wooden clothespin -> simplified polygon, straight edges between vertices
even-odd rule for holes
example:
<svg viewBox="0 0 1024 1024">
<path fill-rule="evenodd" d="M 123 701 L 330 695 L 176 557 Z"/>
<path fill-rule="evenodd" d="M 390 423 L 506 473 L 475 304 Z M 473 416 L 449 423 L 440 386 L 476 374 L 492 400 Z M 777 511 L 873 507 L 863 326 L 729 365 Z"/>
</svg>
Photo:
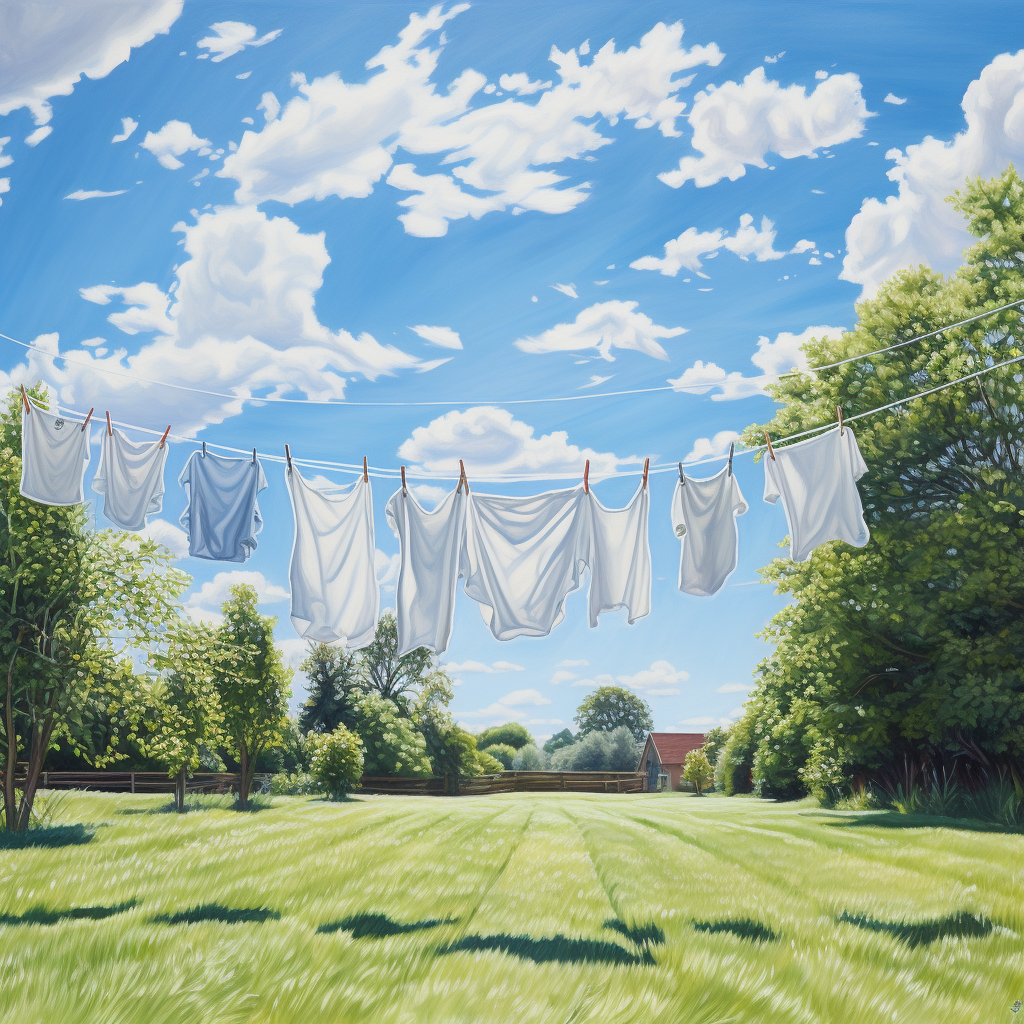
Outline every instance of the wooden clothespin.
<svg viewBox="0 0 1024 1024">
<path fill-rule="evenodd" d="M 643 474 L 642 485 L 642 489 L 646 489 L 648 485 L 648 480 L 649 464 L 650 460 L 649 457 L 645 459 Z"/>
<path fill-rule="evenodd" d="M 840 431 L 841 437 L 844 432 L 843 415 L 841 405 L 837 405 L 837 414 Z"/>
<path fill-rule="evenodd" d="M 465 486 L 466 494 L 469 495 L 469 485 L 464 466 L 463 460 L 459 459 L 460 469 L 460 477 L 456 492 L 458 494 L 464 484 Z"/>
<path fill-rule="evenodd" d="M 90 410 L 81 428 L 84 433 L 92 417 L 94 411 L 94 407 L 90 409 Z"/>
<path fill-rule="evenodd" d="M 730 446 L 728 462 L 728 476 L 732 477 L 732 468 L 735 444 L 731 441 Z"/>
<path fill-rule="evenodd" d="M 363 462 L 363 479 L 364 483 L 368 481 L 368 470 L 367 459 L 364 455 Z"/>
<path fill-rule="evenodd" d="M 764 434 L 767 444 L 767 449 L 773 461 L 775 461 L 775 456 L 771 441 L 769 435 L 767 431 L 765 431 Z"/>
<path fill-rule="evenodd" d="M 406 468 L 403 464 L 401 467 L 401 471 L 402 491 L 403 495 L 407 495 L 406 474 Z"/>
<path fill-rule="evenodd" d="M 206 450 L 207 446 L 205 441 L 203 441 L 202 444 L 202 457 L 206 458 Z"/>
<path fill-rule="evenodd" d="M 171 428 L 169 424 L 161 438 L 159 445 L 160 449 L 164 447 Z"/>
<path fill-rule="evenodd" d="M 21 385 L 20 388 L 23 399 L 24 409 L 27 414 L 31 414 L 31 410 L 24 385 Z"/>
<path fill-rule="evenodd" d="M 110 416 L 109 411 L 106 411 L 106 419 L 108 432 L 108 436 L 112 436 L 112 428 Z"/>
<path fill-rule="evenodd" d="M 681 485 L 685 486 L 685 479 L 682 462 L 679 462 L 678 465 L 679 476 L 679 480 Z"/>
<path fill-rule="evenodd" d="M 589 495 L 589 474 L 590 460 L 588 459 L 585 463 L 585 467 L 583 477 L 583 484 L 585 493 Z"/>
<path fill-rule="evenodd" d="M 290 472 L 292 469 L 292 463 L 289 446 L 286 442 L 284 446 L 286 457 L 287 467 Z"/>
</svg>

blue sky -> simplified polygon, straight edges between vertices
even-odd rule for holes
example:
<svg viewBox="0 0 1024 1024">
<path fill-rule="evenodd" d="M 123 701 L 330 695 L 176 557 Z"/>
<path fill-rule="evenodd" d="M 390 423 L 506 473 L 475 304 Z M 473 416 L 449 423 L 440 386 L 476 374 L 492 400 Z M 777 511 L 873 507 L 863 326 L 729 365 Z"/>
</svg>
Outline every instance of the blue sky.
<svg viewBox="0 0 1024 1024">
<path fill-rule="evenodd" d="M 969 175 L 992 175 L 1024 157 L 1024 53 L 1006 52 L 1006 27 L 1017 4 L 589 3 L 360 4 L 127 2 L 5 5 L 0 87 L 0 332 L 45 351 L 29 351 L 0 339 L 0 386 L 43 378 L 66 408 L 106 410 L 125 423 L 279 456 L 286 440 L 298 458 L 391 468 L 407 463 L 425 502 L 439 495 L 460 456 L 479 490 L 528 494 L 574 480 L 588 456 L 596 492 L 606 505 L 623 504 L 637 487 L 639 466 L 721 454 L 737 431 L 772 414 L 763 382 L 799 363 L 801 341 L 854 325 L 854 303 L 897 269 L 921 262 L 951 272 L 968 237 L 944 198 Z M 542 737 L 565 726 L 588 688 L 612 679 L 645 695 L 659 729 L 699 730 L 736 716 L 766 648 L 755 636 L 782 603 L 756 576 L 787 532 L 782 508 L 762 502 L 762 468 L 743 456 L 734 465 L 750 510 L 740 521 L 739 568 L 715 598 L 690 598 L 675 589 L 680 549 L 668 519 L 674 474 L 653 473 L 650 536 L 655 581 L 651 616 L 630 626 L 616 613 L 587 628 L 584 591 L 569 597 L 566 619 L 548 638 L 495 642 L 472 601 L 461 594 L 450 651 L 457 717 L 473 729 L 515 718 Z M 267 459 L 261 544 L 245 566 L 181 559 L 194 578 L 190 612 L 211 619 L 232 581 L 254 582 L 293 666 L 304 651 L 288 620 L 288 564 L 293 524 L 281 466 Z M 171 447 L 164 511 L 149 530 L 180 553 L 183 494 L 174 481 L 196 444 L 181 440 Z M 396 543 L 382 515 L 394 481 L 374 479 L 382 605 L 393 603 Z M 138 382 L 143 377 L 226 394 L 318 399 L 322 404 L 253 404 Z M 679 390 L 569 402 L 511 403 L 669 385 Z M 396 406 L 323 405 L 325 398 Z"/>
</svg>

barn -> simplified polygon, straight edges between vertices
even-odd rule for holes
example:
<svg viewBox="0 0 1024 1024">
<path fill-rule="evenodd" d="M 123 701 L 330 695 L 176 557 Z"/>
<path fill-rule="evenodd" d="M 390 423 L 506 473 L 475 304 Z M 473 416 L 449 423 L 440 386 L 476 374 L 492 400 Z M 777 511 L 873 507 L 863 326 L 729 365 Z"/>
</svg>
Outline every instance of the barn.
<svg viewBox="0 0 1024 1024">
<path fill-rule="evenodd" d="M 687 753 L 701 747 L 705 741 L 704 733 L 679 733 L 649 732 L 642 751 L 637 770 L 647 772 L 649 791 L 655 791 L 658 787 L 658 774 L 667 774 L 669 778 L 664 788 L 675 790 L 679 788 L 684 764 Z"/>
</svg>

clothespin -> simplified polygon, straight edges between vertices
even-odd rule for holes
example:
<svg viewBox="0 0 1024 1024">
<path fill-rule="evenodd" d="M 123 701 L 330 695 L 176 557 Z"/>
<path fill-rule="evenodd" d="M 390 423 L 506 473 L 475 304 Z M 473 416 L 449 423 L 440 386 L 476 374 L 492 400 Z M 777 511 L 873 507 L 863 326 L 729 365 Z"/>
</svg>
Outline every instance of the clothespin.
<svg viewBox="0 0 1024 1024">
<path fill-rule="evenodd" d="M 468 479 L 466 475 L 463 460 L 459 459 L 460 469 L 460 478 L 457 487 L 457 494 L 464 484 L 465 486 L 467 496 L 469 493 L 469 486 Z"/>
<path fill-rule="evenodd" d="M 108 436 L 112 436 L 112 429 L 110 416 L 109 411 L 106 411 L 106 419 L 108 432 Z"/>
<path fill-rule="evenodd" d="M 679 479 L 681 485 L 685 486 L 685 478 L 683 469 L 683 465 L 681 462 L 678 463 Z"/>
<path fill-rule="evenodd" d="M 401 471 L 402 491 L 403 495 L 407 495 L 406 474 L 406 468 L 403 464 L 401 467 Z"/>
<path fill-rule="evenodd" d="M 169 424 L 161 438 L 159 445 L 160 448 L 163 448 L 171 428 Z"/>
<path fill-rule="evenodd" d="M 257 458 L 257 451 L 255 447 L 253 450 L 252 460 L 253 464 L 256 464 Z"/>
<path fill-rule="evenodd" d="M 287 467 L 290 472 L 292 469 L 292 463 L 289 446 L 286 442 L 284 446 L 286 457 Z"/>
<path fill-rule="evenodd" d="M 843 415 L 841 405 L 837 405 L 837 414 L 841 437 L 844 432 Z"/>
<path fill-rule="evenodd" d="M 25 412 L 30 415 L 31 410 L 24 385 L 21 385 L 20 388 L 23 399 Z"/>
<path fill-rule="evenodd" d="M 589 474 L 590 460 L 588 459 L 585 463 L 585 467 L 583 477 L 583 484 L 585 493 L 589 495 Z"/>
<path fill-rule="evenodd" d="M 363 479 L 364 483 L 368 481 L 368 472 L 367 459 L 364 455 L 363 462 Z"/>
<path fill-rule="evenodd" d="M 90 421 L 94 411 L 94 407 L 90 409 L 90 410 L 81 428 L 84 433 Z"/>
<path fill-rule="evenodd" d="M 728 462 L 728 476 L 732 477 L 732 466 L 735 446 L 734 442 L 730 442 L 730 446 Z"/>
<path fill-rule="evenodd" d="M 645 460 L 642 483 L 642 487 L 646 490 L 648 483 L 648 478 L 649 464 L 650 460 L 648 456 Z"/>
<path fill-rule="evenodd" d="M 206 450 L 207 446 L 205 441 L 203 441 L 202 444 L 202 457 L 206 458 Z"/>
<path fill-rule="evenodd" d="M 773 461 L 775 461 L 775 456 L 771 441 L 767 431 L 765 431 L 764 434 L 767 444 L 767 449 Z"/>
</svg>

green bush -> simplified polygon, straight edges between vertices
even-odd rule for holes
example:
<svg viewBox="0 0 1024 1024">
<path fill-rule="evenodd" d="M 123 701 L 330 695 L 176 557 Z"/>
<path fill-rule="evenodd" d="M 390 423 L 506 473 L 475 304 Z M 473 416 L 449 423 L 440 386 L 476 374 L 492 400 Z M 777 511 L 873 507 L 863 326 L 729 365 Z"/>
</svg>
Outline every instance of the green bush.
<svg viewBox="0 0 1024 1024">
<path fill-rule="evenodd" d="M 621 726 L 609 732 L 597 731 L 588 733 L 575 743 L 557 750 L 551 757 L 551 769 L 558 771 L 636 771 L 640 745 L 634 738 L 633 732 L 629 726 Z"/>
<path fill-rule="evenodd" d="M 485 751 L 476 750 L 476 760 L 479 770 L 476 774 L 483 775 L 489 775 L 499 773 L 505 770 L 502 763 Z"/>
<path fill-rule="evenodd" d="M 357 786 L 363 773 L 363 742 L 358 735 L 340 724 L 333 732 L 325 734 L 311 733 L 308 740 L 310 755 L 310 774 L 330 799 L 343 799 L 349 789 Z"/>
<path fill-rule="evenodd" d="M 485 749 L 494 745 L 507 745 L 516 750 L 534 742 L 533 738 L 529 731 L 519 723 L 513 722 L 502 725 L 494 726 L 484 730 L 477 736 L 477 749 Z"/>
<path fill-rule="evenodd" d="M 547 769 L 548 757 L 534 745 L 530 744 L 519 749 L 513 759 L 512 766 L 514 770 L 531 771 L 539 771 Z"/>
<path fill-rule="evenodd" d="M 483 748 L 483 752 L 500 762 L 504 770 L 510 770 L 512 766 L 513 760 L 517 752 L 516 748 L 508 744 L 500 743 L 492 743 Z"/>
<path fill-rule="evenodd" d="M 301 796 L 319 794 L 324 791 L 321 785 L 313 776 L 306 772 L 297 772 L 292 774 L 284 773 L 278 773 L 273 776 L 271 782 L 271 795 L 296 795 Z"/>
<path fill-rule="evenodd" d="M 576 742 L 577 738 L 567 727 L 559 732 L 551 736 L 543 745 L 543 750 L 549 755 L 562 748 L 570 745 Z"/>
<path fill-rule="evenodd" d="M 395 703 L 383 697 L 376 690 L 363 695 L 355 704 L 356 730 L 363 742 L 364 752 L 363 774 L 370 776 L 418 777 L 433 775 L 426 752 L 426 741 L 409 719 L 402 717 Z"/>
<path fill-rule="evenodd" d="M 693 785 L 697 796 L 701 796 L 704 790 L 713 780 L 714 774 L 706 754 L 703 749 L 688 751 L 685 760 L 682 778 Z"/>
<path fill-rule="evenodd" d="M 751 773 L 756 742 L 755 728 L 756 710 L 752 708 L 731 727 L 728 738 L 716 761 L 715 774 L 715 787 L 727 796 L 752 792 Z"/>
</svg>

